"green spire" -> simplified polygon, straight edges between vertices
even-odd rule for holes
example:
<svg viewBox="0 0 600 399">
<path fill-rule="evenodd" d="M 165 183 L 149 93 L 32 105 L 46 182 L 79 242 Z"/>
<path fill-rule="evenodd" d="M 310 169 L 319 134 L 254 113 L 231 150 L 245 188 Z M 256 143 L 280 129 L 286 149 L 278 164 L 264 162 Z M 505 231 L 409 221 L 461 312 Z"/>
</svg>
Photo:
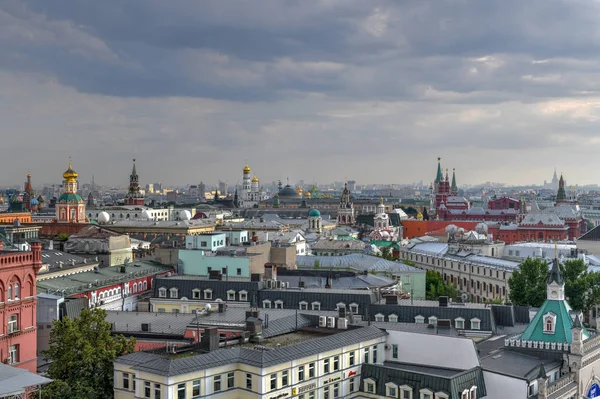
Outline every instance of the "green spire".
<svg viewBox="0 0 600 399">
<path fill-rule="evenodd" d="M 453 175 L 452 177 L 451 188 L 454 190 L 458 189 L 457 188 L 456 182 L 455 171 L 453 167 Z"/>
<path fill-rule="evenodd" d="M 438 157 L 438 162 L 437 173 L 435 181 L 437 183 L 441 182 L 443 179 L 443 177 L 441 165 L 440 163 L 441 159 L 442 158 Z"/>
<path fill-rule="evenodd" d="M 559 188 L 557 194 L 556 200 L 559 201 L 565 201 L 566 199 L 566 194 L 564 186 L 565 185 L 562 173 L 559 180 Z"/>
</svg>

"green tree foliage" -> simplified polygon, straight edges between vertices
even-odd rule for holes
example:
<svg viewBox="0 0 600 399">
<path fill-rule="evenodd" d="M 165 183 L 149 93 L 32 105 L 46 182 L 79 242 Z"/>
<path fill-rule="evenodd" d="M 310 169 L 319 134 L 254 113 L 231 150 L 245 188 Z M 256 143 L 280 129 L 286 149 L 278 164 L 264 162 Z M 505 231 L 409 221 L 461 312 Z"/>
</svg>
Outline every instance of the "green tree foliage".
<svg viewBox="0 0 600 399">
<path fill-rule="evenodd" d="M 510 292 L 510 300 L 517 305 L 527 305 L 535 307 L 541 306 L 546 298 L 546 282 L 549 270 L 548 264 L 539 258 L 527 258 L 512 274 L 508 281 Z"/>
<path fill-rule="evenodd" d="M 394 258 L 392 248 L 388 246 L 389 247 L 381 247 L 380 249 L 381 253 L 378 255 L 377 256 L 384 259 L 392 261 Z"/>
<path fill-rule="evenodd" d="M 101 399 L 113 397 L 113 360 L 135 349 L 135 340 L 128 340 L 121 335 L 117 336 L 111 336 L 111 324 L 105 321 L 106 311 L 97 308 L 92 310 L 84 310 L 79 318 L 73 319 L 67 318 L 55 321 L 50 336 L 50 349 L 43 353 L 45 359 L 51 361 L 47 374 L 55 381 L 44 388 L 42 396 L 56 399 L 79 398 Z"/>
<path fill-rule="evenodd" d="M 442 276 L 438 273 L 432 270 L 428 270 L 426 273 L 426 299 L 431 300 L 437 300 L 441 296 L 447 296 L 450 298 L 456 298 L 456 289 L 451 285 L 447 284 L 443 281 Z"/>
<path fill-rule="evenodd" d="M 320 262 L 319 260 L 315 260 L 313 264 L 313 269 L 320 269 Z"/>
<path fill-rule="evenodd" d="M 591 288 L 590 281 L 590 275 L 587 271 L 587 267 L 582 259 L 572 259 L 567 261 L 560 265 L 561 270 L 565 279 L 565 295 L 571 307 L 575 310 L 587 310 L 586 297 L 588 292 Z"/>
</svg>

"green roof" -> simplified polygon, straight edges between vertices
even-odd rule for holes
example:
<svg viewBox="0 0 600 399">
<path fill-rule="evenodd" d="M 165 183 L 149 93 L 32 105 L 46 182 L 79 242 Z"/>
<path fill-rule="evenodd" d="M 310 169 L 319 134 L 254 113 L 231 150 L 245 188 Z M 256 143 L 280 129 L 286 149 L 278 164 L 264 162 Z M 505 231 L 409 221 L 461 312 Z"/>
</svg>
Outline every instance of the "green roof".
<svg viewBox="0 0 600 399">
<path fill-rule="evenodd" d="M 59 203 L 69 203 L 74 202 L 78 203 L 80 202 L 84 202 L 81 196 L 77 194 L 65 193 L 61 195 L 57 201 Z"/>
<path fill-rule="evenodd" d="M 312 209 L 309 213 L 308 216 L 311 217 L 316 217 L 321 216 L 320 211 L 316 209 Z"/>
<path fill-rule="evenodd" d="M 566 301 L 562 300 L 546 300 L 526 329 L 521 336 L 521 340 L 542 341 L 546 342 L 567 343 L 572 344 L 572 338 L 571 329 L 573 325 L 573 321 L 569 313 L 572 309 Z M 554 334 L 544 333 L 544 323 L 543 316 L 550 312 L 556 315 L 556 322 Z M 582 334 L 584 340 L 589 338 L 589 333 L 584 327 Z"/>
<path fill-rule="evenodd" d="M 374 245 L 378 247 L 391 247 L 395 249 L 399 248 L 399 247 L 398 243 L 394 241 L 378 240 L 370 240 L 370 244 Z"/>
</svg>

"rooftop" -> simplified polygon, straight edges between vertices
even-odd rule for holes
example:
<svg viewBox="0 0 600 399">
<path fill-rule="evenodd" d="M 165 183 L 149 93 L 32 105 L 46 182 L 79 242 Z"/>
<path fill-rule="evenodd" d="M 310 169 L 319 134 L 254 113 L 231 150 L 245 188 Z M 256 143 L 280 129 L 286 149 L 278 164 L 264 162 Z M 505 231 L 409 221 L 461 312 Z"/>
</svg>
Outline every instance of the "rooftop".
<svg viewBox="0 0 600 399">
<path fill-rule="evenodd" d="M 164 354 L 154 354 L 143 352 L 138 352 L 123 356 L 115 360 L 115 363 L 130 365 L 135 370 L 165 376 L 173 376 L 200 370 L 204 370 L 234 363 L 240 363 L 261 368 L 269 367 L 301 358 L 333 350 L 344 346 L 356 344 L 370 340 L 384 337 L 387 333 L 373 326 L 341 331 L 334 335 L 323 336 L 296 344 L 268 350 L 258 350 L 238 346 L 230 348 L 219 349 L 212 352 L 183 358 L 173 359 Z M 295 334 L 289 337 L 295 338 Z"/>
<path fill-rule="evenodd" d="M 108 286 L 140 277 L 170 271 L 172 267 L 153 261 L 143 260 L 137 260 L 126 265 L 101 268 L 94 270 L 53 278 L 42 280 L 37 282 L 37 292 L 55 294 L 65 296 L 86 292 L 92 288 L 96 289 L 100 287 Z M 125 272 L 120 271 L 122 267 L 125 267 Z"/>
<path fill-rule="evenodd" d="M 402 262 L 390 261 L 374 256 L 363 254 L 351 254 L 340 256 L 310 256 L 306 255 L 297 257 L 297 264 L 299 268 L 313 268 L 315 263 L 318 262 L 320 269 L 334 268 L 338 268 L 342 269 L 347 268 L 362 271 L 397 272 L 402 273 L 425 273 L 425 271 L 405 264 Z"/>
</svg>

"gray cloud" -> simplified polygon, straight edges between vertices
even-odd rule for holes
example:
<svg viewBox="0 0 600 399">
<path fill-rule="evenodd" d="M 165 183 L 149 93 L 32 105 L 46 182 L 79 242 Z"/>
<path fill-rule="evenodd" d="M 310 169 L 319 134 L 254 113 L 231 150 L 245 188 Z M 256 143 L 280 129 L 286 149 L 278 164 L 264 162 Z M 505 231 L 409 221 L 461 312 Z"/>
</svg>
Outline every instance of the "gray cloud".
<svg viewBox="0 0 600 399">
<path fill-rule="evenodd" d="M 8 0 L 0 3 L 0 117 L 10 136 L 4 141 L 13 154 L 31 147 L 33 156 L 52 160 L 52 169 L 35 157 L 27 168 L 38 169 L 41 182 L 58 178 L 66 156 L 80 154 L 83 173 L 112 184 L 125 184 L 131 155 L 139 158 L 149 178 L 177 183 L 239 179 L 239 166 L 246 158 L 264 179 L 289 178 L 324 181 L 352 177 L 360 181 L 401 182 L 430 179 L 439 154 L 461 173 L 462 182 L 495 181 L 536 182 L 548 177 L 554 165 L 564 164 L 574 180 L 595 182 L 595 175 L 581 171 L 593 167 L 593 155 L 598 152 L 597 125 L 600 114 L 599 58 L 593 50 L 600 44 L 598 21 L 600 7 L 594 2 L 580 0 L 428 1 L 356 0 L 166 1 Z M 0 183 L 14 182 L 16 176 L 0 176 Z M 9 155 L 4 161 L 16 164 L 16 155 Z"/>
</svg>

